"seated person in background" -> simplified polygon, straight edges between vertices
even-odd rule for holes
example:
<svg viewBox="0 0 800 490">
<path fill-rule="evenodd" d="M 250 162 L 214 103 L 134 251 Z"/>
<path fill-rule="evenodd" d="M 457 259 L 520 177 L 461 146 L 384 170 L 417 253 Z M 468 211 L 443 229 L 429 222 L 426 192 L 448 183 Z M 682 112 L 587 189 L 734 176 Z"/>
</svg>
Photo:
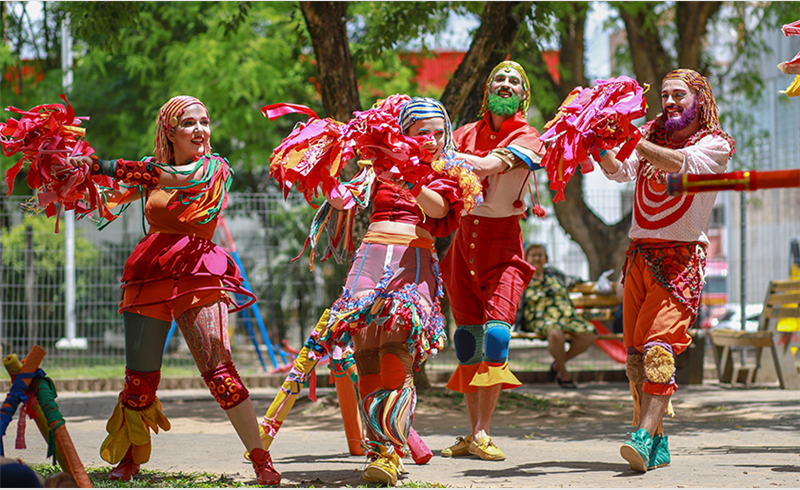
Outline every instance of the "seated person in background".
<svg viewBox="0 0 800 490">
<path fill-rule="evenodd" d="M 554 359 L 547 377 L 550 381 L 557 380 L 561 387 L 567 389 L 577 388 L 566 368 L 566 362 L 588 349 L 597 338 L 596 329 L 591 323 L 576 313 L 575 308 L 569 297 L 569 288 L 581 280 L 568 276 L 558 269 L 544 266 L 548 260 L 545 247 L 541 244 L 531 244 L 525 251 L 525 260 L 536 268 L 533 278 L 524 292 L 522 305 L 524 318 L 524 330 L 535 333 L 548 341 L 548 348 Z M 571 334 L 569 351 L 565 351 L 566 333 Z"/>
</svg>

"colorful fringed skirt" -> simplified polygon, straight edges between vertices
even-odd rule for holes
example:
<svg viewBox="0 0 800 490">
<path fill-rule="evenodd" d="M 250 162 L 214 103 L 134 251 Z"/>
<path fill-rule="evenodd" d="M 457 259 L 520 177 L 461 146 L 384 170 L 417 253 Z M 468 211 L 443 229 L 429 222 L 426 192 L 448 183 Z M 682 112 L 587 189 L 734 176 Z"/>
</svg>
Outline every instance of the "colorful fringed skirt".
<svg viewBox="0 0 800 490">
<path fill-rule="evenodd" d="M 408 347 L 415 360 L 415 370 L 430 355 L 435 354 L 443 347 L 446 338 L 444 318 L 441 312 L 440 301 L 444 292 L 439 270 L 439 264 L 432 240 L 402 235 L 368 233 L 353 258 L 343 292 L 333 304 L 330 315 L 330 325 L 334 327 L 334 344 L 343 346 L 350 342 L 351 333 L 373 323 L 387 331 L 397 328 L 409 329 Z"/>
<path fill-rule="evenodd" d="M 240 271 L 231 257 L 209 239 L 196 236 L 166 233 L 153 233 L 146 236 L 139 242 L 126 262 L 122 279 L 123 298 L 118 309 L 120 313 L 127 311 L 166 321 L 170 321 L 188 309 L 211 303 L 220 299 L 230 303 L 225 290 L 248 299 L 245 305 L 232 304 L 231 312 L 239 311 L 255 302 L 255 296 L 243 286 L 243 281 Z"/>
</svg>

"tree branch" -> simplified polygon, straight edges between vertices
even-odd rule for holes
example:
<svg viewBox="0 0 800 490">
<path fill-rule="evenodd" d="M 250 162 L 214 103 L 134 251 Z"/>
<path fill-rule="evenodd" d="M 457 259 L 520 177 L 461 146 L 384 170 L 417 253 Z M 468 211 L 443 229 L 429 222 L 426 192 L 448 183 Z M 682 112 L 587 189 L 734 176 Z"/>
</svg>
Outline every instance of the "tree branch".
<svg viewBox="0 0 800 490">
<path fill-rule="evenodd" d="M 461 125 L 475 120 L 483 97 L 483 83 L 495 65 L 504 60 L 509 53 L 511 44 L 519 29 L 521 19 L 517 13 L 517 7 L 530 2 L 486 2 L 479 27 L 474 35 L 468 51 L 447 84 L 441 99 L 453 119 Z"/>
<path fill-rule="evenodd" d="M 342 121 L 350 119 L 354 111 L 361 110 L 355 73 L 350 53 L 346 29 L 346 21 L 347 3 L 333 1 L 325 2 L 303 1 L 300 5 L 312 43 L 319 72 L 320 91 L 327 116 Z"/>
</svg>

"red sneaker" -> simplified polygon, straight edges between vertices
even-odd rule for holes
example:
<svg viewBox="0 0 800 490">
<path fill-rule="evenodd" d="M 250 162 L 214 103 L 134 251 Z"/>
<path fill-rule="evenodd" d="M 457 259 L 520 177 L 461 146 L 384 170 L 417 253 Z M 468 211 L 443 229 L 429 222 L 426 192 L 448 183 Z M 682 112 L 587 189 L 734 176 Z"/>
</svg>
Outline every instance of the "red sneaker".
<svg viewBox="0 0 800 490">
<path fill-rule="evenodd" d="M 255 448 L 250 453 L 250 458 L 256 473 L 258 485 L 279 485 L 281 481 L 281 476 L 274 468 L 271 458 L 270 453 L 260 448 Z"/>
<path fill-rule="evenodd" d="M 127 453 L 115 468 L 109 472 L 109 480 L 116 480 L 129 481 L 134 476 L 138 474 L 140 470 L 140 464 L 133 463 L 132 454 L 132 448 L 129 447 Z"/>
</svg>

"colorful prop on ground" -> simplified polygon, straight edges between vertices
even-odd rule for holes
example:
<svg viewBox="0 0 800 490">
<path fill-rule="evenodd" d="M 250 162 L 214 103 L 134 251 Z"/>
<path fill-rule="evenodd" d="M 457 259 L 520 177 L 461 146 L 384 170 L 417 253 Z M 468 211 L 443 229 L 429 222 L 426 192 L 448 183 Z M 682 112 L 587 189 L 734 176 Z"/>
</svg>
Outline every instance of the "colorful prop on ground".
<svg viewBox="0 0 800 490">
<path fill-rule="evenodd" d="M 544 126 L 545 132 L 540 138 L 549 145 L 541 164 L 546 168 L 550 182 L 550 188 L 557 192 L 553 202 L 564 201 L 564 188 L 579 165 L 583 174 L 593 170 L 593 164 L 589 156 L 599 163 L 601 150 L 608 150 L 622 145 L 616 159 L 625 160 L 631 153 L 642 136 L 632 122 L 645 115 L 647 107 L 644 94 L 650 86 L 641 87 L 633 78 L 621 77 L 595 81 L 595 86 L 591 88 L 578 87 L 571 92 L 561 105 L 555 117 Z"/>
<path fill-rule="evenodd" d="M 703 192 L 709 192 L 733 190 L 738 191 L 754 191 L 760 189 L 787 188 L 800 187 L 800 169 L 793 169 L 789 170 L 759 171 L 739 171 L 715 174 L 681 174 L 675 173 L 667 175 L 667 192 L 673 196 Z"/>
<path fill-rule="evenodd" d="M 44 349 L 35 345 L 24 362 L 20 363 L 15 354 L 5 357 L 3 362 L 12 378 L 12 386 L 0 410 L 0 456 L 4 455 L 2 439 L 17 407 L 21 403 L 25 404 L 20 414 L 20 426 L 24 425 L 24 413 L 32 413 L 48 445 L 48 456 L 53 455 L 64 470 L 69 472 L 81 488 L 92 488 L 91 482 L 80 460 L 65 426 L 65 422 L 55 401 L 57 396 L 54 384 L 39 367 L 45 355 Z M 18 433 L 17 442 L 18 448 L 24 448 L 24 435 L 21 440 Z M 31 400 L 37 400 L 37 406 Z"/>
<path fill-rule="evenodd" d="M 90 156 L 94 151 L 84 138 L 86 130 L 78 126 L 88 117 L 75 117 L 73 109 L 64 96 L 60 95 L 67 105 L 57 104 L 39 105 L 27 111 L 12 107 L 5 109 L 22 117 L 18 120 L 11 118 L 0 124 L 0 145 L 5 156 L 11 157 L 21 152 L 22 158 L 6 172 L 5 177 L 9 196 L 13 190 L 15 178 L 28 161 L 27 185 L 37 193 L 38 206 L 44 209 L 47 216 L 60 215 L 62 210 L 74 210 L 79 213 L 86 213 L 98 206 L 105 206 L 92 182 L 109 187 L 118 188 L 110 176 L 92 175 L 90 180 L 85 177 L 91 173 L 88 165 L 78 167 L 65 163 L 69 156 Z M 89 197 L 89 208 L 82 199 Z M 60 231 L 57 219 L 55 231 Z"/>
<path fill-rule="evenodd" d="M 316 381 L 314 369 L 319 361 L 328 353 L 331 345 L 332 333 L 328 327 L 330 310 L 325 310 L 306 343 L 297 356 L 282 386 L 261 421 L 259 430 L 264 449 L 269 450 L 270 446 L 282 424 L 295 402 L 303 384 L 309 383 L 311 389 L 309 397 L 316 401 L 315 387 Z M 353 453 L 351 448 L 351 454 L 364 455 L 363 450 L 359 453 Z M 348 440 L 352 437 L 348 433 Z M 350 424 L 346 423 L 346 429 Z M 345 414 L 343 410 L 343 418 Z"/>
<path fill-rule="evenodd" d="M 329 356 L 331 360 L 331 370 L 335 383 L 350 452 L 353 455 L 365 455 L 362 445 L 363 437 L 363 430 L 359 413 L 356 391 L 357 375 L 352 352 L 334 352 L 334 357 L 330 355 L 334 330 L 329 328 L 330 310 L 326 308 L 303 348 L 298 353 L 287 377 L 260 423 L 259 431 L 264 449 L 269 450 L 273 440 L 294 404 L 304 384 L 308 383 L 310 388 L 309 399 L 316 401 L 315 367 L 324 357 Z M 432 452 L 412 427 L 409 434 L 408 442 L 412 457 L 417 464 L 424 464 L 432 457 Z"/>
<path fill-rule="evenodd" d="M 796 96 L 800 96 L 800 51 L 791 61 L 779 63 L 778 68 L 785 74 L 792 74 L 797 75 L 787 89 L 781 92 L 791 97 Z M 795 36 L 800 35 L 800 19 L 790 24 L 787 24 L 782 27 L 783 34 L 786 36 Z"/>
</svg>

